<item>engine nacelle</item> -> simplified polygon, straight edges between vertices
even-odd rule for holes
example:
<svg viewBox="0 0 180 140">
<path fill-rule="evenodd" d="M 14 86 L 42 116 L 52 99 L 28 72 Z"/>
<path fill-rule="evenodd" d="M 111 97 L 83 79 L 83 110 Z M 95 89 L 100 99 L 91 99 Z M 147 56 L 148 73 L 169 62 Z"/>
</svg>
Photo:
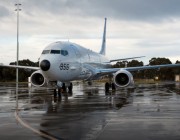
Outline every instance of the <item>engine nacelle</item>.
<svg viewBox="0 0 180 140">
<path fill-rule="evenodd" d="M 118 71 L 114 74 L 113 79 L 114 83 L 119 87 L 122 87 L 133 86 L 134 84 L 133 76 L 129 71 L 125 70 L 120 70 Z"/>
<path fill-rule="evenodd" d="M 45 78 L 39 69 L 38 71 L 36 71 L 33 73 L 32 74 L 30 78 L 31 82 L 32 85 L 38 87 L 40 87 L 45 86 L 46 82 Z"/>
</svg>

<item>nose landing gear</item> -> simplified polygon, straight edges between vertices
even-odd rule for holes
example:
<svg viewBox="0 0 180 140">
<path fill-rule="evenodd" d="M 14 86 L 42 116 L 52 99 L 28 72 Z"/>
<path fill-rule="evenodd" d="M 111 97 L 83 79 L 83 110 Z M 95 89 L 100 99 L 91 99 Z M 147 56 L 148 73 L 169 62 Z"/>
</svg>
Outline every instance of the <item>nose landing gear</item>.
<svg viewBox="0 0 180 140">
<path fill-rule="evenodd" d="M 109 93 L 109 92 L 110 86 L 113 92 L 116 91 L 116 88 L 114 83 L 110 83 L 106 82 L 105 85 L 105 93 Z"/>
<path fill-rule="evenodd" d="M 73 84 L 71 83 L 67 84 L 63 83 L 61 87 L 59 87 L 56 89 L 54 89 L 54 98 L 57 98 L 57 94 L 59 99 L 60 98 L 61 99 L 62 98 L 62 94 L 64 94 L 64 95 L 68 93 L 71 95 L 72 95 Z M 68 95 L 67 94 L 67 96 L 68 96 Z"/>
<path fill-rule="evenodd" d="M 61 96 L 62 90 L 61 88 L 57 88 L 59 89 L 54 89 L 54 99 L 55 97 L 56 99 L 58 94 L 58 98 L 60 98 L 61 100 L 62 94 Z"/>
</svg>

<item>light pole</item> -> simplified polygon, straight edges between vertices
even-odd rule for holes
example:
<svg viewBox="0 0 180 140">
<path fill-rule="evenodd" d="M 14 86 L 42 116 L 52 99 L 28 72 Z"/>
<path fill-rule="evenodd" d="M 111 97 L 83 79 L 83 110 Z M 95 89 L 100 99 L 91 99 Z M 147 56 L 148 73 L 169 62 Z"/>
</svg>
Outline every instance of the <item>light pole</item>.
<svg viewBox="0 0 180 140">
<path fill-rule="evenodd" d="M 19 54 L 19 11 L 21 11 L 20 7 L 21 5 L 19 2 L 19 1 L 15 4 L 16 8 L 15 10 L 17 13 L 17 58 L 16 62 L 17 60 L 16 64 L 17 68 L 16 66 L 16 109 L 18 109 L 18 84 L 19 80 L 18 73 L 19 75 L 18 68 Z"/>
</svg>

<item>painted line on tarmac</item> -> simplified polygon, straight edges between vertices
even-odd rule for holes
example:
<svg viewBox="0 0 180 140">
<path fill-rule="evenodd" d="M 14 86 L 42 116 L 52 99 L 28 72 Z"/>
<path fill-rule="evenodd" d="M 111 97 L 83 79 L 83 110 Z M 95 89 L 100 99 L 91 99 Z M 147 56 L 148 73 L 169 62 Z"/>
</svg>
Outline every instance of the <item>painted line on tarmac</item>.
<svg viewBox="0 0 180 140">
<path fill-rule="evenodd" d="M 22 120 L 19 116 L 17 111 L 16 110 L 14 114 L 16 119 L 22 126 L 23 126 L 37 134 L 45 138 L 52 140 L 58 140 L 58 139 L 44 133 L 32 127 L 26 122 Z"/>
</svg>

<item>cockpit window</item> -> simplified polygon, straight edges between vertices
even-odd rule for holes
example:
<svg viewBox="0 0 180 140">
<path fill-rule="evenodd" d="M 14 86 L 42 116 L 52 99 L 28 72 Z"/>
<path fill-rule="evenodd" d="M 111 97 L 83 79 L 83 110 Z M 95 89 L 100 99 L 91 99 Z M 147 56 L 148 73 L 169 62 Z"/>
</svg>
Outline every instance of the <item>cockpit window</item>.
<svg viewBox="0 0 180 140">
<path fill-rule="evenodd" d="M 66 50 L 61 50 L 61 54 L 64 56 L 68 55 L 68 51 Z"/>
<path fill-rule="evenodd" d="M 68 55 L 68 51 L 66 50 L 43 50 L 42 54 L 60 54 L 64 56 L 67 56 Z"/>
<path fill-rule="evenodd" d="M 51 54 L 60 54 L 60 50 L 51 50 Z"/>
<path fill-rule="evenodd" d="M 42 54 L 49 54 L 50 52 L 50 50 L 43 50 Z"/>
</svg>

